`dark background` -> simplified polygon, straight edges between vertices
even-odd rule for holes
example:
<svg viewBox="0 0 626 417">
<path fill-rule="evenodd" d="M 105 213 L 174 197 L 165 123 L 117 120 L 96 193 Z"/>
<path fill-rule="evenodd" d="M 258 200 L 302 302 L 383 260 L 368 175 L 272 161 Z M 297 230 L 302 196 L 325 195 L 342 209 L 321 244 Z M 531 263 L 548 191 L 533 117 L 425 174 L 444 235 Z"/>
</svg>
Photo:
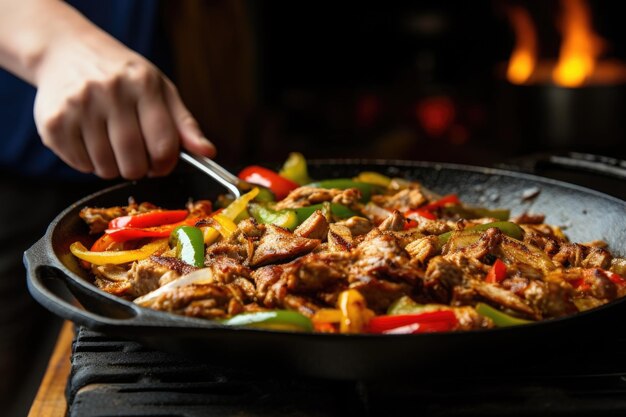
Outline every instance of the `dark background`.
<svg viewBox="0 0 626 417">
<path fill-rule="evenodd" d="M 256 2 L 250 8 L 256 63 L 257 107 L 253 113 L 246 136 L 242 159 L 247 162 L 280 162 L 293 150 L 301 151 L 308 157 L 352 157 L 418 159 L 488 165 L 520 155 L 553 150 L 574 150 L 614 156 L 624 156 L 624 84 L 568 89 L 551 86 L 512 86 L 502 78 L 503 69 L 515 42 L 504 9 L 509 4 L 522 5 L 530 11 L 539 33 L 540 56 L 545 59 L 556 59 L 561 39 L 558 30 L 560 1 L 483 1 L 461 2 L 422 1 L 403 4 L 351 4 L 322 2 Z M 615 2 L 596 0 L 589 2 L 595 31 L 608 42 L 602 59 L 624 58 L 624 44 L 620 37 L 621 19 Z"/>
</svg>

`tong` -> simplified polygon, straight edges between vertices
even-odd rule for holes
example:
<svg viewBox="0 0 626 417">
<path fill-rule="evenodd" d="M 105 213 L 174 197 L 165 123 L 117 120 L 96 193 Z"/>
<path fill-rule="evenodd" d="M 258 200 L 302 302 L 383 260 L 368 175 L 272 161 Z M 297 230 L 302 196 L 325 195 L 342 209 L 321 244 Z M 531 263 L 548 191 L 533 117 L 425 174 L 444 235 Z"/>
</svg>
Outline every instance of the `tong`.
<svg viewBox="0 0 626 417">
<path fill-rule="evenodd" d="M 203 156 L 191 154 L 182 150 L 180 153 L 180 159 L 211 177 L 227 189 L 237 198 L 248 191 L 255 187 L 260 188 L 264 188 L 258 185 L 249 183 L 239 178 L 231 173 L 213 160 Z"/>
</svg>

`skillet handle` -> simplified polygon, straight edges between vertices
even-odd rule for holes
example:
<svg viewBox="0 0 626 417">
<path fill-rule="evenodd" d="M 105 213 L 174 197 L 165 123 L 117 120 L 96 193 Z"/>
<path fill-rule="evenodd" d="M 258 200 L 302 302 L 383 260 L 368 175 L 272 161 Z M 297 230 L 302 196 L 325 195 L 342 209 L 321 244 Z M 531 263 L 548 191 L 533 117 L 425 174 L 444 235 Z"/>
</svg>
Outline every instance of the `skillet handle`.
<svg viewBox="0 0 626 417">
<path fill-rule="evenodd" d="M 30 293 L 40 304 L 58 316 L 94 330 L 114 329 L 129 326 L 157 326 L 163 322 L 153 313 L 128 302 L 111 298 L 100 294 L 92 289 L 82 288 L 80 284 L 73 283 L 71 278 L 57 266 L 57 261 L 48 256 L 46 236 L 45 236 L 24 253 L 24 261 L 27 271 L 27 282 Z"/>
</svg>

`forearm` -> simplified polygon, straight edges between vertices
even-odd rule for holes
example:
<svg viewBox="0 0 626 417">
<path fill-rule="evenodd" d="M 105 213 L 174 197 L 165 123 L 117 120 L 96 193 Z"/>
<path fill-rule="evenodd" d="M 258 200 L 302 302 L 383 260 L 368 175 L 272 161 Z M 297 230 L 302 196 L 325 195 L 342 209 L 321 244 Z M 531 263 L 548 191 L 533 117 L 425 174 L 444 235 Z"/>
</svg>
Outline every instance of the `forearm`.
<svg viewBox="0 0 626 417">
<path fill-rule="evenodd" d="M 36 86 L 40 77 L 40 71 L 47 56 L 54 49 L 55 45 L 68 45 L 67 41 L 73 38 L 84 42 L 90 38 L 116 42 L 64 1 L 56 0 L 0 0 L 0 65 L 26 81 Z"/>
</svg>

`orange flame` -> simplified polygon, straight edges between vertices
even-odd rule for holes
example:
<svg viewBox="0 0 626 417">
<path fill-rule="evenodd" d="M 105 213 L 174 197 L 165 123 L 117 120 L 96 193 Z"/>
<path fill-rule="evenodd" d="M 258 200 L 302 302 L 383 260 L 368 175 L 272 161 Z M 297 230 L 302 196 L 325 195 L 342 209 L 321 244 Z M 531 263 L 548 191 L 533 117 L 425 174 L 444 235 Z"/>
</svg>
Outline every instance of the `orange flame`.
<svg viewBox="0 0 626 417">
<path fill-rule="evenodd" d="M 531 17 L 527 10 L 518 6 L 512 6 L 507 9 L 507 14 L 510 20 L 515 36 L 516 42 L 507 67 L 507 79 L 514 84 L 524 84 L 530 77 L 534 71 L 537 59 L 537 41 L 536 34 Z"/>
<path fill-rule="evenodd" d="M 595 68 L 597 58 L 603 47 L 603 42 L 593 31 L 591 24 L 591 16 L 587 4 L 582 0 L 562 0 L 561 4 L 563 8 L 563 18 L 561 30 L 563 37 L 558 62 L 552 74 L 553 80 L 559 85 L 565 87 L 577 87 L 583 84 L 587 78 L 592 74 Z"/>
</svg>

